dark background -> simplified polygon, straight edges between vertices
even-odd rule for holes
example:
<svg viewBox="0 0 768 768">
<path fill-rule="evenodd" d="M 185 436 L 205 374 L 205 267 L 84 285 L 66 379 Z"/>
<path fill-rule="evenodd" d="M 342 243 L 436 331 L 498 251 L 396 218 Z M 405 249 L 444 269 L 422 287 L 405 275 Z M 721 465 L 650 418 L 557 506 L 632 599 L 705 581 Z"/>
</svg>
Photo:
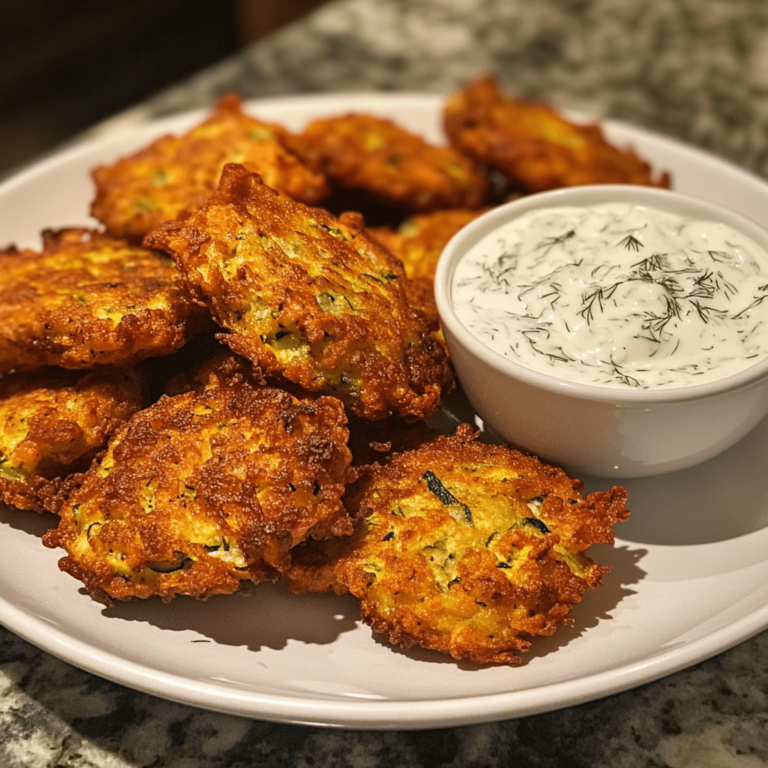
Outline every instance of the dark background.
<svg viewBox="0 0 768 768">
<path fill-rule="evenodd" d="M 218 61 L 319 6 L 323 0 L 0 0 L 0 174 L 6 173 L 83 130 Z"/>
</svg>

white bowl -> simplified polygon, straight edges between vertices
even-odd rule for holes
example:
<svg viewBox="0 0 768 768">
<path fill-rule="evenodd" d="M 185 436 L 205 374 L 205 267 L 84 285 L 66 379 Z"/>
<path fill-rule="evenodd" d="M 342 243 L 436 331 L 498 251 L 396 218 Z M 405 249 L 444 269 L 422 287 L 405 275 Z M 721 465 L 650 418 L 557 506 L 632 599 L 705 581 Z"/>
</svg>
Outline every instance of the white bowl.
<svg viewBox="0 0 768 768">
<path fill-rule="evenodd" d="M 470 247 L 501 226 L 531 210 L 565 205 L 584 206 L 610 202 L 633 203 L 699 219 L 719 221 L 742 232 L 768 253 L 768 232 L 747 218 L 720 206 L 661 189 L 627 185 L 597 185 L 564 189 L 532 195 L 494 209 L 466 226 L 448 243 L 439 260 L 435 281 L 435 294 L 444 332 L 462 388 L 484 424 L 510 443 L 575 472 L 611 477 L 638 477 L 669 472 L 694 465 L 715 456 L 740 440 L 768 414 L 768 358 L 747 369 L 716 381 L 678 388 L 630 389 L 575 383 L 530 369 L 488 348 L 461 323 L 451 302 L 451 288 L 455 267 Z"/>
</svg>

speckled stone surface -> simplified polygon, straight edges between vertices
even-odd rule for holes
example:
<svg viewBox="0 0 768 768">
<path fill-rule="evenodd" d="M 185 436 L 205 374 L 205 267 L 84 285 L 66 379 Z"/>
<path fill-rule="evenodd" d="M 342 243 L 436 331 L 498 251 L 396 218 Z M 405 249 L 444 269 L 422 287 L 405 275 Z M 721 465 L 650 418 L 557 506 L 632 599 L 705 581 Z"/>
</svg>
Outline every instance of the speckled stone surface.
<svg viewBox="0 0 768 768">
<path fill-rule="evenodd" d="M 521 97 L 541 97 L 561 107 L 576 109 L 595 117 L 611 117 L 647 127 L 709 149 L 755 171 L 768 176 L 768 5 L 762 0 L 645 0 L 639 3 L 620 0 L 396 0 L 340 0 L 255 46 L 247 53 L 222 64 L 149 102 L 149 111 L 155 115 L 210 103 L 216 95 L 234 88 L 249 97 L 335 90 L 404 90 L 446 93 L 481 73 L 495 71 L 509 89 Z"/>
<path fill-rule="evenodd" d="M 760 0 L 536 0 L 339 0 L 237 56 L 111 121 L 113 126 L 210 103 L 221 92 L 237 90 L 247 97 L 338 90 L 403 90 L 445 93 L 484 71 L 496 71 L 509 89 L 599 117 L 608 116 L 651 128 L 716 152 L 768 177 L 768 3 Z M 419 732 L 356 732 L 255 722 L 181 706 L 125 689 L 64 664 L 0 628 L 0 768 L 115 767 L 188 768 L 258 766 L 390 768 L 397 766 L 533 766 L 545 768 L 752 768 L 768 764 L 768 633 L 764 633 L 715 658 L 639 689 L 562 711 L 498 723 Z"/>
</svg>

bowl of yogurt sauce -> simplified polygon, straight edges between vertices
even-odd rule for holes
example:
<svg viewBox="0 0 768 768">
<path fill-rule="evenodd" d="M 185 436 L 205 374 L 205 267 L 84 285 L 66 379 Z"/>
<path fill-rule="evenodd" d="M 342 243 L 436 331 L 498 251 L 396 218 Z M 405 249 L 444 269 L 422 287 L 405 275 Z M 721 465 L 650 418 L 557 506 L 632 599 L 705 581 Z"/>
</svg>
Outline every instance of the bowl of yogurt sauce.
<svg viewBox="0 0 768 768">
<path fill-rule="evenodd" d="M 532 195 L 494 209 L 462 229 L 446 247 L 436 268 L 435 293 L 446 339 L 464 392 L 486 426 L 509 442 L 576 472 L 612 477 L 635 477 L 680 470 L 711 458 L 740 440 L 768 414 L 768 232 L 756 223 L 724 207 L 666 190 L 628 185 L 597 185 L 564 189 Z"/>
</svg>

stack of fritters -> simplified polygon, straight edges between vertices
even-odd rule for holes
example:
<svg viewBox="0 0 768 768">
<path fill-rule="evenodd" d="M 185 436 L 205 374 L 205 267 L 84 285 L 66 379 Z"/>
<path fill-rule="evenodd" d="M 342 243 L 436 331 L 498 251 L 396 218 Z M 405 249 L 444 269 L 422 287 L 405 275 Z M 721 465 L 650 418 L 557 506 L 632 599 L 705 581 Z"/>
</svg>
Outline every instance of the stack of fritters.
<svg viewBox="0 0 768 768">
<path fill-rule="evenodd" d="M 0 499 L 24 509 L 43 511 L 68 475 L 84 470 L 117 427 L 148 403 L 149 382 L 138 366 L 142 359 L 169 354 L 183 345 L 188 337 L 209 321 L 190 296 L 168 257 L 88 229 L 44 231 L 42 251 L 7 249 L 0 253 L 0 492 Z"/>
<path fill-rule="evenodd" d="M 243 113 L 239 96 L 224 97 L 209 118 L 183 136 L 163 138 L 131 156 L 93 170 L 97 193 L 91 210 L 108 232 L 79 229 L 45 232 L 42 251 L 8 249 L 0 254 L 0 499 L 23 508 L 60 514 L 60 524 L 44 536 L 44 544 L 66 550 L 60 565 L 100 600 L 230 593 L 246 582 L 286 578 L 294 591 L 348 591 L 360 600 L 364 620 L 396 644 L 418 644 L 479 663 L 517 665 L 530 636 L 551 634 L 588 587 L 599 587 L 604 571 L 583 553 L 592 542 L 612 543 L 611 525 L 627 517 L 623 488 L 582 497 L 580 484 L 557 469 L 505 447 L 484 445 L 466 424 L 449 437 L 427 424 L 455 385 L 434 302 L 432 281 L 439 253 L 450 238 L 489 204 L 490 184 L 478 163 L 512 172 L 469 134 L 484 98 L 495 125 L 518 114 L 484 81 L 449 102 L 446 120 L 454 147 L 435 147 L 384 118 L 358 114 L 314 121 L 299 136 Z M 554 155 L 572 164 L 569 175 L 535 173 L 535 183 L 516 170 L 511 183 L 536 188 L 544 174 L 558 184 L 601 179 L 605 149 L 593 160 L 598 134 L 540 112 L 542 122 L 522 121 L 546 145 L 556 124 L 569 148 L 587 140 L 590 152 Z M 308 207 L 323 200 L 330 208 L 343 199 L 369 211 L 384 225 L 369 232 L 360 214 Z M 624 170 L 643 162 L 619 152 Z M 651 180 L 632 170 L 625 180 Z"/>
</svg>

